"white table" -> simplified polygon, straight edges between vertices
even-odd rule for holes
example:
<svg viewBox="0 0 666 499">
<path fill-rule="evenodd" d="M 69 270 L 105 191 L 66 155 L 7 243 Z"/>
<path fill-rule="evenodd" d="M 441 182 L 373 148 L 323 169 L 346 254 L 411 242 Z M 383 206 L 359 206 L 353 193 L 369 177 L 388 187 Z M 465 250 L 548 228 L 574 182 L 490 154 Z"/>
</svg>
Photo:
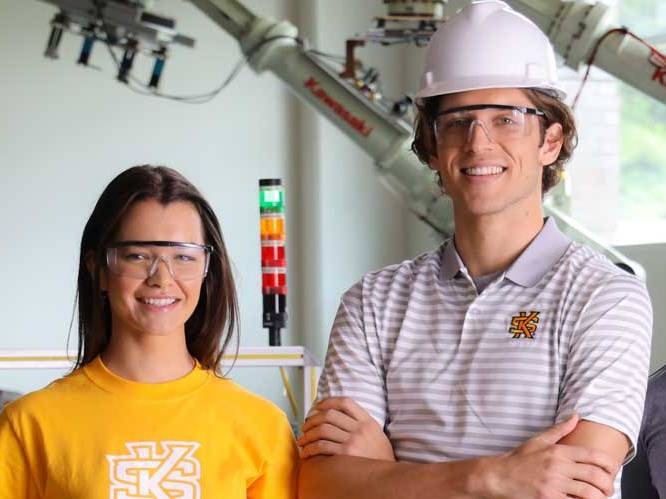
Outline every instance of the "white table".
<svg viewBox="0 0 666 499">
<path fill-rule="evenodd" d="M 303 396 L 304 406 L 300 416 L 305 415 L 316 396 L 317 384 L 320 368 L 316 358 L 303 346 L 283 346 L 281 347 L 240 347 L 234 366 L 239 368 L 254 367 L 296 367 L 301 369 L 303 377 Z M 73 367 L 76 357 L 76 352 L 68 352 L 64 350 L 0 350 L 0 369 L 65 369 Z M 233 353 L 224 354 L 222 365 L 223 369 L 230 366 L 234 357 Z"/>
</svg>

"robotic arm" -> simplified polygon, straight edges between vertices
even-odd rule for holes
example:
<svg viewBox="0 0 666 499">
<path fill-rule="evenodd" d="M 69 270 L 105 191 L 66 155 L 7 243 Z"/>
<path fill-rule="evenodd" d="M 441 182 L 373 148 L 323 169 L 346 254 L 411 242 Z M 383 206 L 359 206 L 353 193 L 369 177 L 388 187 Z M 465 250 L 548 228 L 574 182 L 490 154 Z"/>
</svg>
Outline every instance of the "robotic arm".
<svg viewBox="0 0 666 499">
<path fill-rule="evenodd" d="M 149 12 L 146 8 L 147 0 L 116 0 L 109 2 L 98 0 L 43 0 L 60 8 L 60 12 L 51 20 L 51 30 L 44 56 L 54 59 L 58 59 L 58 49 L 64 32 L 68 31 L 81 35 L 84 39 L 78 63 L 87 66 L 96 41 L 123 49 L 123 58 L 117 62 L 119 71 L 117 79 L 128 84 L 133 63 L 138 52 L 145 52 L 156 59 L 148 86 L 157 89 L 167 56 L 167 45 L 172 44 L 179 44 L 189 47 L 194 47 L 194 39 L 175 32 L 175 20 Z"/>
<path fill-rule="evenodd" d="M 513 8 L 532 20 L 548 35 L 556 50 L 565 60 L 566 65 L 575 70 L 579 69 L 580 65 L 593 59 L 594 65 L 663 103 L 666 103 L 666 56 L 654 47 L 634 35 L 626 29 L 611 25 L 608 21 L 609 7 L 601 2 L 589 3 L 579 0 L 568 1 L 556 0 L 508 0 Z"/>
<path fill-rule="evenodd" d="M 413 212 L 440 233 L 449 235 L 453 230 L 452 206 L 448 198 L 441 196 L 432 172 L 423 166 L 410 150 L 413 131 L 410 123 L 348 76 L 353 62 L 353 45 L 347 47 L 348 60 L 346 78 L 338 74 L 299 39 L 297 27 L 285 21 L 275 21 L 255 15 L 238 0 L 189 0 L 223 29 L 236 38 L 253 69 L 259 73 L 269 69 L 302 99 L 314 107 L 375 159 L 379 175 L 393 190 L 398 191 Z M 625 29 L 615 28 L 607 22 L 608 7 L 601 3 L 590 3 L 585 0 L 509 0 L 513 7 L 530 18 L 548 34 L 555 48 L 572 68 L 577 69 L 581 63 L 593 61 L 598 66 L 666 104 L 666 57 Z M 378 28 L 365 40 L 385 42 L 389 39 L 411 40 L 420 45 L 435 27 L 434 23 L 446 21 L 446 13 L 454 9 L 454 4 L 443 0 L 384 0 L 389 6 L 389 16 L 378 19 Z M 552 206 L 546 206 L 546 210 L 572 238 L 595 247 L 615 262 L 627 266 L 644 279 L 644 271 L 640 266 L 600 240 L 564 213 Z M 132 29 L 137 23 L 145 25 L 142 17 L 143 7 L 138 0 L 115 0 L 106 2 L 108 10 L 112 4 L 122 4 L 132 20 L 123 38 L 116 38 L 118 43 L 145 38 L 154 45 L 155 34 Z M 63 9 L 60 15 L 67 19 L 73 4 L 98 4 L 97 0 L 42 0 L 58 5 Z M 172 26 L 160 26 L 163 43 L 181 43 L 185 38 L 175 35 L 175 21 Z M 100 16 L 88 7 L 86 19 L 74 18 L 81 25 L 93 25 Z"/>
</svg>

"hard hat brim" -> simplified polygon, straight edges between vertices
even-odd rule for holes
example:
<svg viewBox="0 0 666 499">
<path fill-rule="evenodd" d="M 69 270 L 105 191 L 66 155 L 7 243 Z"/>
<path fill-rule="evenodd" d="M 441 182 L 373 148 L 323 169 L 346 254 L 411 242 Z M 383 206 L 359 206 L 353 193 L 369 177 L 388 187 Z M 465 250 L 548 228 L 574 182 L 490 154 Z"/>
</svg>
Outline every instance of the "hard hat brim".
<svg viewBox="0 0 666 499">
<path fill-rule="evenodd" d="M 548 82 L 541 80 L 528 81 L 517 78 L 513 81 L 505 76 L 499 77 L 488 76 L 486 77 L 464 78 L 446 82 L 434 83 L 427 87 L 420 90 L 415 97 L 417 104 L 421 104 L 423 99 L 431 97 L 463 92 L 468 91 L 501 88 L 514 88 L 525 89 L 529 88 L 541 91 L 550 94 L 554 97 L 563 101 L 567 96 L 566 92 L 560 87 Z"/>
</svg>

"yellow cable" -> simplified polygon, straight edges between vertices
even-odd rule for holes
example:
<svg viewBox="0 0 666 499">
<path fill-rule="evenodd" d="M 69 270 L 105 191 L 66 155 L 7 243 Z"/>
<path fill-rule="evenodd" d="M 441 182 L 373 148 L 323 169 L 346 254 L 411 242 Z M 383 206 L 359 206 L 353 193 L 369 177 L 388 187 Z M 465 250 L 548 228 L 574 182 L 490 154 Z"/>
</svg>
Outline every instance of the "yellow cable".
<svg viewBox="0 0 666 499">
<path fill-rule="evenodd" d="M 294 418 L 298 421 L 298 412 L 296 399 L 293 392 L 287 373 L 284 367 L 279 368 L 283 383 L 285 389 L 288 397 Z"/>
</svg>

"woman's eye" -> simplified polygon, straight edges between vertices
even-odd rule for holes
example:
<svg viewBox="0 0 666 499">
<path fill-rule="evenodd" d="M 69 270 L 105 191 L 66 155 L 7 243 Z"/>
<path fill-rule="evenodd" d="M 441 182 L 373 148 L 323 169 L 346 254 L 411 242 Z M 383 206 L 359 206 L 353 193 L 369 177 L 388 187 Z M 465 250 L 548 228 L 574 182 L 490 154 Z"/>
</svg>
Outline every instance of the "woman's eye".
<svg viewBox="0 0 666 499">
<path fill-rule="evenodd" d="M 149 259 L 148 255 L 139 253 L 130 253 L 123 256 L 123 259 L 127 261 L 143 261 Z"/>
</svg>

